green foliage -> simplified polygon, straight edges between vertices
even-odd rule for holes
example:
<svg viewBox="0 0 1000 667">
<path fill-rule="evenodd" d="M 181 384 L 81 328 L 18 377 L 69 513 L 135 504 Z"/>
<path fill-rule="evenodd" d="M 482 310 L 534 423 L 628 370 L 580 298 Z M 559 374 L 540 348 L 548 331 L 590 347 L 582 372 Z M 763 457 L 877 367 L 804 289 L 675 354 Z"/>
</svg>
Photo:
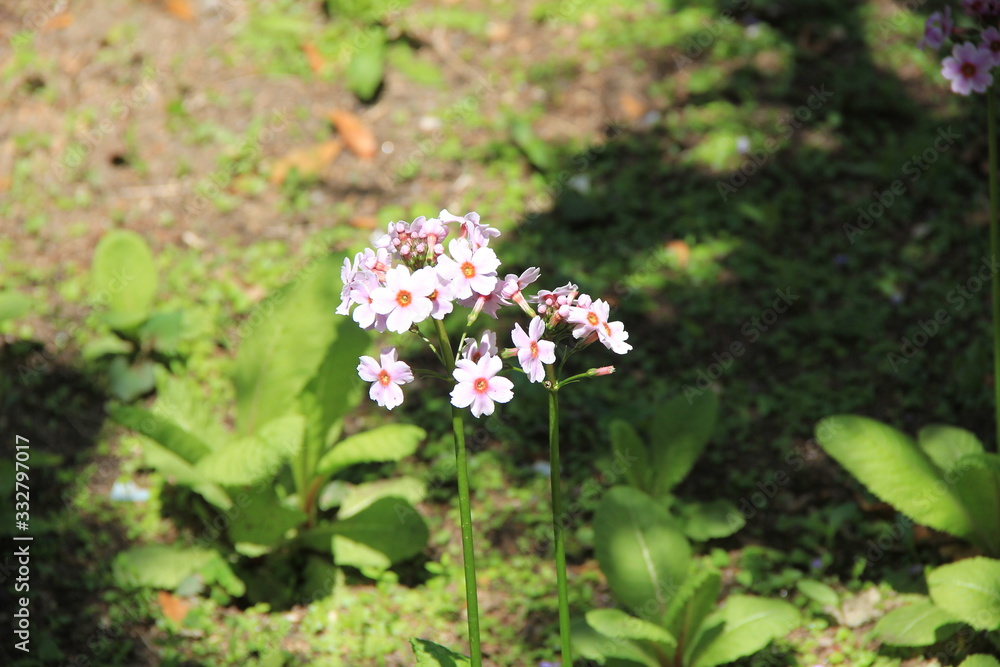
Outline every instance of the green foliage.
<svg viewBox="0 0 1000 667">
<path fill-rule="evenodd" d="M 836 416 L 821 421 L 817 427 L 817 438 L 826 451 L 873 493 L 916 521 L 968 540 L 990 555 L 1000 555 L 1000 520 L 997 507 L 1000 490 L 1000 476 L 993 464 L 997 456 L 985 453 L 981 444 L 971 433 L 955 427 L 933 427 L 922 430 L 917 442 L 897 430 L 871 419 L 855 416 Z"/>
<path fill-rule="evenodd" d="M 238 596 L 245 592 L 242 582 L 237 579 L 226 561 L 216 551 L 199 548 L 182 548 L 164 545 L 147 545 L 120 553 L 113 563 L 113 576 L 117 585 L 124 588 L 146 587 L 172 590 L 176 590 L 192 577 L 200 577 L 205 584 L 218 584 L 230 594 Z"/>
<path fill-rule="evenodd" d="M 432 642 L 428 640 L 411 638 L 410 643 L 416 658 L 416 667 L 458 667 L 471 664 L 469 658 Z"/>
<path fill-rule="evenodd" d="M 367 102 L 373 98 L 381 85 L 385 74 L 386 51 L 386 36 L 383 28 L 370 26 L 366 32 L 366 39 L 365 43 L 357 47 L 345 72 L 347 87 L 361 100 Z"/>
<path fill-rule="evenodd" d="M 719 405 L 717 396 L 712 392 L 702 392 L 690 399 L 685 395 L 679 395 L 659 408 L 648 432 L 646 445 L 629 422 L 619 419 L 611 422 L 610 437 L 615 460 L 625 463 L 624 477 L 630 485 L 661 500 L 665 507 L 674 510 L 675 516 L 685 535 L 692 540 L 701 541 L 729 536 L 746 524 L 743 516 L 732 502 L 722 498 L 708 503 L 684 502 L 672 495 L 671 490 L 687 476 L 707 445 L 717 422 Z"/>
<path fill-rule="evenodd" d="M 411 501 L 423 496 L 423 486 L 413 480 L 348 486 L 335 519 L 319 510 L 320 491 L 331 477 L 357 464 L 400 460 L 412 454 L 426 433 L 413 425 L 387 425 L 339 440 L 345 416 L 357 403 L 362 384 L 355 380 L 357 359 L 368 348 L 368 336 L 347 319 L 330 317 L 340 300 L 336 281 L 340 264 L 329 258 L 317 262 L 307 275 L 266 299 L 244 329 L 245 342 L 237 357 L 232 377 L 236 399 L 236 432 L 230 432 L 199 407 L 198 389 L 194 384 L 163 374 L 160 398 L 151 410 L 125 405 L 111 406 L 110 415 L 117 422 L 140 433 L 147 463 L 176 484 L 189 487 L 226 516 L 225 539 L 212 543 L 221 554 L 229 551 L 253 557 L 269 556 L 269 567 L 279 572 L 290 553 L 303 548 L 333 556 L 338 564 L 381 570 L 422 551 L 429 532 Z M 253 595 L 281 595 L 279 579 L 243 570 Z"/>
<path fill-rule="evenodd" d="M 951 636 L 959 628 L 960 620 L 926 598 L 909 605 L 895 609 L 880 619 L 875 628 L 876 634 L 887 644 L 898 646 L 930 646 Z"/>
<path fill-rule="evenodd" d="M 104 320 L 114 329 L 130 329 L 138 326 L 148 318 L 157 289 L 158 279 L 151 250 L 142 237 L 133 231 L 115 230 L 105 235 L 96 247 L 92 264 L 92 292 L 97 303 L 105 304 Z"/>
<path fill-rule="evenodd" d="M 979 557 L 964 560 L 937 568 L 928 574 L 927 580 L 930 596 L 934 603 L 959 619 L 979 630 L 1000 630 L 1000 560 Z"/>
<path fill-rule="evenodd" d="M 15 319 L 23 315 L 29 310 L 31 302 L 29 298 L 19 292 L 11 291 L 0 292 L 0 323 L 10 319 Z"/>
<path fill-rule="evenodd" d="M 958 667 L 1000 667 L 1000 662 L 994 657 L 982 654 L 978 654 L 969 657 L 962 662 Z"/>
<path fill-rule="evenodd" d="M 715 667 L 759 651 L 774 639 L 786 634 L 797 625 L 799 616 L 795 607 L 784 601 L 731 594 L 721 609 L 714 609 L 721 587 L 721 576 L 714 567 L 691 559 L 690 545 L 662 504 L 653 497 L 635 488 L 619 486 L 607 492 L 595 516 L 595 552 L 615 599 L 630 612 L 608 609 L 589 611 L 582 622 L 578 620 L 573 627 L 573 644 L 579 655 L 602 664 L 660 666 Z"/>
</svg>

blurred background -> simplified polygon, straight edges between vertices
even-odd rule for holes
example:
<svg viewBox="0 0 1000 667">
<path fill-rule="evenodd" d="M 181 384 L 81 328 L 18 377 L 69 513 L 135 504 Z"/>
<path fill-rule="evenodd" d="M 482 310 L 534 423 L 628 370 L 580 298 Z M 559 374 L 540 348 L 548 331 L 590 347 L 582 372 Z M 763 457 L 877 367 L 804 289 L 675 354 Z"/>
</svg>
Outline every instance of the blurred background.
<svg viewBox="0 0 1000 667">
<path fill-rule="evenodd" d="M 989 242 L 984 99 L 951 94 L 936 55 L 916 48 L 933 2 L 806 0 L 517 1 L 329 0 L 4 0 L 0 7 L 0 432 L 3 505 L 11 506 L 15 433 L 32 440 L 34 652 L 26 659 L 4 642 L 6 664 L 143 665 L 229 664 L 404 665 L 412 661 L 403 637 L 422 636 L 461 648 L 465 625 L 446 391 L 412 392 L 390 416 L 364 401 L 345 422 L 348 432 L 391 421 L 419 424 L 428 434 L 416 453 L 397 463 L 370 463 L 351 473 L 352 483 L 403 473 L 431 487 L 416 503 L 430 530 L 420 555 L 379 572 L 345 567 L 322 598 L 254 595 L 202 579 L 195 588 L 125 587 L 115 576 L 116 556 L 139 545 L 190 544 L 203 524 L 194 501 L 145 458 L 140 437 L 106 417 L 108 404 L 151 405 L 166 373 L 191 382 L 218 423 L 233 425 L 233 389 L 227 378 L 248 320 L 265 298 L 322 255 L 356 253 L 392 220 L 473 211 L 504 234 L 496 244 L 506 272 L 539 265 L 548 290 L 571 281 L 609 301 L 635 349 L 626 357 L 594 352 L 591 365 L 616 364 L 617 374 L 564 391 L 564 481 L 581 510 L 569 530 L 573 613 L 610 603 L 593 555 L 590 517 L 612 460 L 607 427 L 617 417 L 642 426 L 669 398 L 712 392 L 719 396 L 719 419 L 708 447 L 677 496 L 740 506 L 755 493 L 765 494 L 736 533 L 697 546 L 724 570 L 728 589 L 794 597 L 799 578 L 822 577 L 857 603 L 856 617 L 841 623 L 821 613 L 782 642 L 769 664 L 936 664 L 915 651 L 880 648 L 865 634 L 900 594 L 913 591 L 922 568 L 954 556 L 955 544 L 917 527 L 875 559 L 865 555 L 895 519 L 816 446 L 812 427 L 826 415 L 856 411 L 912 432 L 932 421 L 958 424 L 992 440 L 988 289 L 976 278 Z M 545 535 L 549 516 L 544 391 L 519 383 L 517 399 L 477 429 L 472 466 L 486 654 L 494 665 L 528 665 L 554 658 L 557 639 L 554 575 Z M 108 297 L 93 287 L 97 244 L 114 229 L 134 231 L 145 242 L 156 277 L 152 310 L 165 316 L 150 336 L 124 341 L 104 316 Z"/>
</svg>

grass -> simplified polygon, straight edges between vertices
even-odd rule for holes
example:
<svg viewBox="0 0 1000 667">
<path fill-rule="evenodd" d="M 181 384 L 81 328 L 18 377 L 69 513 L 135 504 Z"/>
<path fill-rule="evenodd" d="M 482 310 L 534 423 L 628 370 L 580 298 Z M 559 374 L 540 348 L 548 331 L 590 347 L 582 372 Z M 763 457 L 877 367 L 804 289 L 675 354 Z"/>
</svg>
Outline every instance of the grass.
<svg viewBox="0 0 1000 667">
<path fill-rule="evenodd" d="M 500 10 L 487 3 L 433 8 L 418 1 L 387 20 L 391 42 L 387 80 L 375 105 L 360 106 L 339 82 L 344 44 L 368 20 L 302 3 L 251 2 L 246 17 L 223 21 L 221 32 L 199 16 L 193 28 L 146 4 L 118 0 L 129 17 L 107 29 L 91 73 L 99 92 L 81 103 L 65 85 L 58 31 L 33 33 L 0 68 L 0 88 L 18 110 L 43 108 L 55 120 L 19 123 L 11 136 L 15 159 L 0 213 L 11 238 L 0 241 L 1 286 L 25 291 L 36 302 L 32 318 L 3 324 L 1 422 L 62 459 L 38 466 L 39 509 L 38 609 L 51 619 L 39 636 L 38 664 L 83 653 L 95 632 L 100 664 L 408 664 L 407 636 L 419 634 L 460 648 L 464 625 L 453 491 L 445 484 L 424 503 L 433 536 L 425 559 L 375 580 L 348 572 L 329 597 L 285 612 L 194 598 L 183 624 L 166 619 L 155 592 L 127 594 L 112 589 L 107 563 L 131 542 L 189 540 L 192 527 L 169 518 L 170 486 L 144 469 L 130 440 L 102 420 L 103 370 L 78 353 L 105 332 L 90 311 L 86 269 L 95 240 L 110 226 L 137 228 L 156 246 L 163 309 L 184 308 L 191 328 L 183 372 L 206 388 L 206 400 L 221 410 L 233 331 L 259 300 L 291 275 L 315 242 L 345 253 L 368 244 L 369 222 L 475 209 L 505 232 L 504 268 L 542 267 L 544 288 L 572 281 L 612 301 L 636 348 L 627 358 L 593 358 L 619 367 L 610 381 L 577 384 L 564 395 L 564 478 L 573 497 L 607 465 L 607 423 L 617 416 L 640 422 L 684 388 L 720 391 L 724 413 L 711 447 L 678 495 L 694 498 L 748 499 L 782 469 L 791 476 L 736 536 L 702 549 L 733 571 L 729 589 L 794 597 L 807 612 L 808 624 L 780 645 L 773 664 L 897 664 L 916 655 L 876 646 L 866 632 L 898 595 L 919 588 L 919 568 L 946 559 L 936 540 L 912 534 L 874 563 L 863 553 L 893 520 L 869 510 L 864 492 L 808 442 L 819 417 L 857 411 L 913 431 L 930 421 L 962 425 L 991 440 L 987 290 L 969 285 L 986 247 L 983 101 L 949 96 L 932 57 L 915 49 L 924 17 L 883 2 L 670 3 L 530 2 Z M 495 665 L 536 664 L 556 652 L 555 602 L 545 538 L 547 481 L 530 467 L 545 456 L 544 393 L 518 384 L 519 399 L 504 409 L 473 457 L 473 485 L 488 652 Z M 327 171 L 275 187 L 266 180 L 276 160 L 291 149 L 333 136 L 324 114 L 335 107 L 353 108 L 395 147 L 370 166 L 345 152 Z M 444 395 L 411 395 L 397 418 L 427 426 L 431 440 L 398 471 L 430 479 L 449 455 Z M 592 556 L 587 514 L 569 531 L 573 612 L 611 603 Z M 821 578 L 851 600 L 876 590 L 873 617 L 856 627 L 843 625 L 794 591 L 803 577 Z M 87 145 L 114 101 L 141 85 L 147 60 L 163 67 L 157 96 Z M 105 495 L 115 479 L 133 479 L 155 491 L 148 505 L 112 504 Z M 943 308 L 950 319 L 905 362 L 892 362 L 925 321 Z M 905 190 L 860 235 L 847 228 L 898 180 Z M 187 29 L 212 42 L 196 68 L 173 43 Z M 85 584 L 70 588 L 60 582 L 60 555 L 70 548 Z M 135 48 L 134 38 L 151 20 L 165 51 Z M 84 41 L 95 15 L 81 9 L 65 38 Z M 81 161 L 55 179 L 36 178 L 89 144 Z M 327 64 L 318 73 L 310 67 L 301 43 L 312 41 Z M 260 137 L 278 108 L 290 121 L 266 142 Z M 132 197 L 136 187 L 175 187 L 180 194 Z M 933 143 L 949 127 L 957 137 L 942 150 Z M 17 372 L 23 366 L 42 369 L 25 383 Z M 789 292 L 795 297 L 780 314 L 774 301 Z M 833 94 L 811 109 L 818 88 Z M 230 182 L 211 195 L 212 177 Z M 625 93 L 640 107 L 626 114 Z"/>
</svg>

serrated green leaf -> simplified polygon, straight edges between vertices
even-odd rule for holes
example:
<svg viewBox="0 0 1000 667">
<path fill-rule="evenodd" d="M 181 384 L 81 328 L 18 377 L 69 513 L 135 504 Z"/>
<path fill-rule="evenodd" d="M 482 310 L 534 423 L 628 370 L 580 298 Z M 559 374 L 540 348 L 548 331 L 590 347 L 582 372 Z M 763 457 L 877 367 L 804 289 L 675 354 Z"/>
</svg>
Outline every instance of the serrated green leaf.
<svg viewBox="0 0 1000 667">
<path fill-rule="evenodd" d="M 471 660 L 467 657 L 428 640 L 411 638 L 410 643 L 416 659 L 416 667 L 460 667 L 464 665 L 471 665 Z"/>
<path fill-rule="evenodd" d="M 105 306 L 104 320 L 113 328 L 120 330 L 134 328 L 147 318 L 156 293 L 158 280 L 153 256 L 149 247 L 140 235 L 126 230 L 114 230 L 106 234 L 97 245 L 92 263 L 91 288 L 91 302 L 98 306 Z"/>
<path fill-rule="evenodd" d="M 350 486 L 340 502 L 340 508 L 337 515 L 339 519 L 347 518 L 359 512 L 381 498 L 388 497 L 395 497 L 402 498 L 415 505 L 423 500 L 426 494 L 426 486 L 423 481 L 410 477 L 400 477 L 390 479 L 378 480 L 362 484 Z"/>
<path fill-rule="evenodd" d="M 264 425 L 257 434 L 230 442 L 199 460 L 196 467 L 205 477 L 222 486 L 237 486 L 252 485 L 276 476 L 282 465 L 295 457 L 300 450 L 304 428 L 304 418 L 298 415 L 291 415 L 273 420 Z"/>
<path fill-rule="evenodd" d="M 959 458 L 968 454 L 983 453 L 984 449 L 976 436 L 969 431 L 956 427 L 945 425 L 933 425 L 922 428 L 918 434 L 918 445 L 941 470 L 949 470 Z"/>
<path fill-rule="evenodd" d="M 341 441 L 322 457 L 317 467 L 317 474 L 324 476 L 331 476 L 352 465 L 370 462 L 398 461 L 413 454 L 426 435 L 424 430 L 413 425 L 397 424 L 389 424 L 353 435 Z"/>
<path fill-rule="evenodd" d="M 156 544 L 133 548 L 118 554 L 113 562 L 113 576 L 117 585 L 124 588 L 145 587 L 173 590 L 187 577 L 197 572 L 217 555 L 213 550 L 198 548 L 183 548 L 167 545 Z"/>
<path fill-rule="evenodd" d="M 654 477 L 654 496 L 662 497 L 686 477 L 704 450 L 715 428 L 718 415 L 718 399 L 714 392 L 706 391 L 689 400 L 685 395 L 678 395 L 659 409 L 653 421 L 651 430 L 652 438 L 649 444 L 651 464 Z"/>
<path fill-rule="evenodd" d="M 359 567 L 385 568 L 392 564 L 414 556 L 422 551 L 426 545 L 428 537 L 428 529 L 421 515 L 407 500 L 393 497 L 379 499 L 353 516 L 333 523 L 330 527 L 334 534 L 333 543 L 334 558 L 338 564 Z"/>
<path fill-rule="evenodd" d="M 892 610 L 880 619 L 874 629 L 875 634 L 886 644 L 897 646 L 929 646 L 950 637 L 961 626 L 961 621 L 927 599 Z"/>
<path fill-rule="evenodd" d="M 189 462 L 156 442 L 147 438 L 139 438 L 144 455 L 146 465 L 156 470 L 171 483 L 187 486 L 204 497 L 208 502 L 222 509 L 229 509 L 232 505 L 232 501 L 226 492 L 219 486 L 209 480 Z"/>
<path fill-rule="evenodd" d="M 598 609 L 587 612 L 586 619 L 589 625 L 603 635 L 615 640 L 627 639 L 641 641 L 649 641 L 659 644 L 665 650 L 671 652 L 676 649 L 677 641 L 670 632 L 650 622 L 628 614 L 622 610 L 614 609 Z"/>
<path fill-rule="evenodd" d="M 707 618 L 703 625 L 710 630 L 702 638 L 696 639 L 696 647 L 692 655 L 692 667 L 713 667 L 731 662 L 759 651 L 773 640 L 785 636 L 798 625 L 800 619 L 798 610 L 792 605 L 784 601 L 732 594 L 726 601 L 724 607 Z M 718 634 L 711 632 L 711 628 L 719 628 Z"/>
<path fill-rule="evenodd" d="M 125 357 L 118 356 L 111 359 L 107 371 L 109 388 L 112 395 L 123 402 L 130 402 L 141 396 L 150 392 L 155 388 L 154 364 L 150 362 L 144 362 L 134 365 L 130 365 Z"/>
<path fill-rule="evenodd" d="M 709 502 L 686 502 L 680 504 L 679 513 L 682 520 L 684 533 L 691 539 L 697 541 L 705 541 L 729 536 L 741 529 L 745 524 L 745 519 L 739 509 L 731 502 L 725 499 L 719 499 Z"/>
<path fill-rule="evenodd" d="M 230 520 L 229 537 L 235 543 L 246 543 L 271 547 L 281 542 L 288 531 L 301 525 L 308 519 L 307 515 L 299 510 L 288 507 L 282 504 L 272 486 L 261 486 L 248 493 L 235 494 L 234 501 L 242 510 Z"/>
<path fill-rule="evenodd" d="M 889 426 L 868 418 L 844 415 L 827 418 L 817 425 L 817 439 L 827 452 L 873 493 L 916 521 L 966 539 L 974 540 L 975 532 L 969 513 L 953 485 L 944 480 L 944 473 L 912 439 Z"/>
<path fill-rule="evenodd" d="M 690 569 L 691 555 L 690 546 L 663 505 L 645 493 L 631 487 L 617 486 L 608 491 L 597 509 L 594 520 L 595 552 L 599 564 L 616 599 L 627 608 L 642 611 L 645 616 L 662 614 L 677 591 L 683 584 Z"/>
<path fill-rule="evenodd" d="M 585 619 L 579 618 L 574 620 L 571 624 L 571 637 L 572 647 L 575 657 L 594 661 L 601 665 L 625 664 L 630 666 L 637 665 L 644 667 L 660 667 L 660 662 L 645 648 L 631 640 L 615 640 L 602 634 L 589 625 Z"/>
<path fill-rule="evenodd" d="M 187 431 L 169 419 L 140 407 L 120 405 L 114 405 L 109 410 L 109 416 L 118 423 L 160 444 L 189 463 L 194 464 L 212 449 L 196 435 Z"/>
<path fill-rule="evenodd" d="M 31 300 L 27 296 L 15 291 L 5 291 L 0 293 L 0 323 L 6 320 L 17 318 L 28 312 L 31 304 Z"/>
<path fill-rule="evenodd" d="M 183 320 L 184 314 L 181 310 L 167 313 L 156 313 L 143 323 L 138 332 L 140 340 L 151 346 L 160 353 L 166 355 L 173 355 L 177 354 L 183 327 Z"/>
<path fill-rule="evenodd" d="M 968 657 L 961 663 L 959 667 L 1000 667 L 1000 661 L 991 656 L 983 654 L 977 654 Z"/>
<path fill-rule="evenodd" d="M 998 455 L 984 452 L 975 452 L 959 456 L 946 473 L 945 480 L 951 479 L 957 495 L 961 500 L 972 518 L 972 522 L 975 533 L 971 540 L 989 556 L 1000 556 L 1000 468 Z"/>
<path fill-rule="evenodd" d="M 652 474 L 647 448 L 632 426 L 623 420 L 613 420 L 610 425 L 610 435 L 612 450 L 616 460 L 624 462 L 625 466 L 624 475 L 631 485 L 647 493 L 652 493 Z"/>
<path fill-rule="evenodd" d="M 299 273 L 295 281 L 279 290 L 260 303 L 237 331 L 244 338 L 235 364 L 232 380 L 236 391 L 237 411 L 237 430 L 244 435 L 250 435 L 262 424 L 288 414 L 297 401 L 301 392 L 316 374 L 335 335 L 338 318 L 332 315 L 339 303 L 339 267 L 333 257 L 318 260 Z"/>
<path fill-rule="evenodd" d="M 386 38 L 384 29 L 380 27 L 370 27 L 365 34 L 368 40 L 355 51 L 345 72 L 345 76 L 348 89 L 352 92 L 362 101 L 366 102 L 371 100 L 381 85 L 384 77 L 386 54 Z"/>
<path fill-rule="evenodd" d="M 687 661 L 695 647 L 694 639 L 699 633 L 705 620 L 716 607 L 721 585 L 721 575 L 714 567 L 693 567 L 688 578 L 671 602 L 664 617 L 664 627 L 683 644 L 685 650 L 683 658 Z"/>
<path fill-rule="evenodd" d="M 989 630 L 1000 628 L 1000 560 L 981 557 L 976 557 L 939 567 L 929 573 L 927 580 L 930 597 L 934 603 L 976 629 Z"/>
<path fill-rule="evenodd" d="M 840 598 L 834 589 L 824 583 L 813 580 L 800 580 L 796 585 L 799 591 L 804 595 L 822 605 L 838 607 L 840 603 Z"/>
</svg>

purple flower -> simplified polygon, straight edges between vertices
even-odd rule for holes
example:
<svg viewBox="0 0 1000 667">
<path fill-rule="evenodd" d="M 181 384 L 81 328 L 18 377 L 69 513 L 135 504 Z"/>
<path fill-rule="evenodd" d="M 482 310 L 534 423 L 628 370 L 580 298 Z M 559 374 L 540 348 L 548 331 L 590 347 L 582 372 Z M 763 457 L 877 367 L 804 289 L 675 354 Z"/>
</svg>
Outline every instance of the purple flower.
<svg viewBox="0 0 1000 667">
<path fill-rule="evenodd" d="M 918 44 L 918 48 L 930 47 L 936 50 L 941 48 L 945 40 L 950 36 L 953 26 L 950 7 L 946 7 L 944 13 L 938 12 L 932 13 L 928 18 L 925 25 L 925 33 L 924 37 Z"/>
<path fill-rule="evenodd" d="M 965 42 L 955 46 L 951 56 L 945 58 L 942 65 L 942 73 L 945 78 L 951 81 L 951 88 L 954 93 L 968 96 L 972 92 L 983 93 L 993 82 L 993 77 L 989 70 L 992 66 L 994 57 L 993 52 L 986 48 L 978 47 L 970 42 Z"/>
<path fill-rule="evenodd" d="M 983 41 L 979 48 L 989 50 L 993 56 L 993 66 L 1000 65 L 1000 30 L 994 27 L 991 27 L 984 30 L 981 35 Z"/>
</svg>

